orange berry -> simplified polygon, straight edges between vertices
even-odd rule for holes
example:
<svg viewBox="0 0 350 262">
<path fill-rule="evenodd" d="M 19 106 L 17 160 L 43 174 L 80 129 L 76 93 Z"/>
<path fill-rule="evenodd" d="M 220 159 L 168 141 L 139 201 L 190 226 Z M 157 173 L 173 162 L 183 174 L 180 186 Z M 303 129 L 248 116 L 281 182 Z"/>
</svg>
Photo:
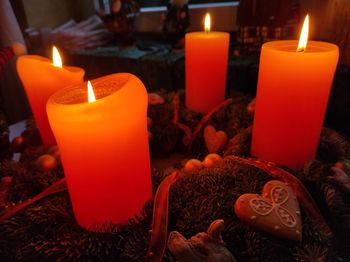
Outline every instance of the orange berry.
<svg viewBox="0 0 350 262">
<path fill-rule="evenodd" d="M 202 168 L 202 162 L 197 159 L 192 159 L 187 161 L 184 167 L 184 170 L 188 172 L 191 172 L 198 169 Z"/>
<path fill-rule="evenodd" d="M 217 154 L 210 154 L 206 156 L 203 162 L 203 165 L 206 167 L 213 167 L 219 165 L 223 162 L 223 160 L 221 156 Z"/>
</svg>

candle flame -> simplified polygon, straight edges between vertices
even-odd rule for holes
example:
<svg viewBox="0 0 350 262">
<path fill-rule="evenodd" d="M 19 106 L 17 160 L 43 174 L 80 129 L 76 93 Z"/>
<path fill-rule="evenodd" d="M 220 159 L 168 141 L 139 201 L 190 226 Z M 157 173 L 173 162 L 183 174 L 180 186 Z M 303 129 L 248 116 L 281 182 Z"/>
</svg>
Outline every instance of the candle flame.
<svg viewBox="0 0 350 262">
<path fill-rule="evenodd" d="M 210 32 L 211 26 L 211 18 L 209 13 L 207 13 L 205 17 L 204 25 L 205 29 L 205 32 L 208 33 Z"/>
<path fill-rule="evenodd" d="M 304 52 L 306 48 L 308 40 L 309 26 L 309 16 L 308 14 L 305 18 L 302 30 L 300 36 L 299 43 L 298 45 L 297 52 Z"/>
<path fill-rule="evenodd" d="M 52 53 L 53 65 L 56 67 L 62 68 L 62 60 L 58 50 L 55 46 L 53 46 Z"/>
<path fill-rule="evenodd" d="M 96 100 L 92 85 L 90 81 L 89 80 L 87 84 L 88 88 L 88 102 L 91 103 L 95 102 Z"/>
</svg>

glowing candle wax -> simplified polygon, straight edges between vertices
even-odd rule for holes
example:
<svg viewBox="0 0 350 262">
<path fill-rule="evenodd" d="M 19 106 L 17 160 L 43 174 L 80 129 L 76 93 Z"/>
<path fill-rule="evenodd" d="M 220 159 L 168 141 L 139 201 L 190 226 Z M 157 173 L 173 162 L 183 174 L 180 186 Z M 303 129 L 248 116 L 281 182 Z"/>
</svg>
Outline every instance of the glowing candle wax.
<svg viewBox="0 0 350 262">
<path fill-rule="evenodd" d="M 224 101 L 225 97 L 227 67 L 228 59 L 229 35 L 228 33 L 220 32 L 210 32 L 210 16 L 207 14 L 205 21 L 205 32 L 199 32 L 187 33 L 185 37 L 186 81 L 186 105 L 189 109 L 203 112 L 207 112 L 214 107 Z"/>
<path fill-rule="evenodd" d="M 77 67 L 62 67 L 62 63 L 61 58 L 55 46 L 53 49 L 53 61 L 43 57 L 35 55 L 30 55 L 20 56 L 17 61 L 17 71 L 23 84 L 36 122 L 44 145 L 52 145 L 56 143 L 48 122 L 46 111 L 46 104 L 49 97 L 55 92 L 60 89 L 73 84 L 83 83 L 84 70 Z"/>
<path fill-rule="evenodd" d="M 86 229 L 93 229 L 95 225 L 100 225 L 110 222 L 117 223 L 122 222 L 139 213 L 146 201 L 152 198 L 152 187 L 151 183 L 147 123 L 147 111 L 148 97 L 145 87 L 138 78 L 130 74 L 123 73 L 106 76 L 92 81 L 94 91 L 96 96 L 96 101 L 91 92 L 88 98 L 85 84 L 67 88 L 56 93 L 49 99 L 47 106 L 49 121 L 56 138 L 60 153 L 70 196 L 75 216 L 79 224 Z"/>
<path fill-rule="evenodd" d="M 258 85 L 251 151 L 253 155 L 265 160 L 292 167 L 303 166 L 306 161 L 312 160 L 315 156 L 334 75 L 338 59 L 338 47 L 330 43 L 311 41 L 307 44 L 307 30 L 303 29 L 299 47 L 297 41 L 277 41 L 263 44 L 261 52 Z M 307 26 L 308 18 L 303 23 Z"/>
</svg>

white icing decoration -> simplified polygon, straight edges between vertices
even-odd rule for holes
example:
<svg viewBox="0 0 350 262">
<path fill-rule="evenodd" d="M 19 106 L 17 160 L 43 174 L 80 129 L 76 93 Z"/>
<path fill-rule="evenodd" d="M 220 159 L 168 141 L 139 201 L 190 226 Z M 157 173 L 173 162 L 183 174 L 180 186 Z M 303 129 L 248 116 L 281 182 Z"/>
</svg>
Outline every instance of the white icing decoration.
<svg viewBox="0 0 350 262">
<path fill-rule="evenodd" d="M 280 186 L 275 186 L 271 189 L 270 196 L 270 201 L 262 199 L 260 196 L 251 199 L 249 203 L 253 211 L 259 215 L 265 216 L 270 214 L 274 210 L 281 223 L 287 227 L 291 228 L 295 227 L 297 223 L 297 219 L 286 208 L 281 205 L 285 204 L 289 200 L 290 196 L 289 191 L 285 189 Z"/>
</svg>

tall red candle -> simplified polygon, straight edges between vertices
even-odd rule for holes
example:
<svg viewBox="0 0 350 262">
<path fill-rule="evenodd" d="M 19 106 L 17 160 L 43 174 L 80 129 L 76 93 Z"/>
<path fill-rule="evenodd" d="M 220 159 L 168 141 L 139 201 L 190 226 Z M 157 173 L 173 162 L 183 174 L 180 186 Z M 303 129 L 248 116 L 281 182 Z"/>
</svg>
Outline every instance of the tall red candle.
<svg viewBox="0 0 350 262">
<path fill-rule="evenodd" d="M 19 57 L 17 63 L 17 70 L 20 78 L 24 86 L 30 105 L 44 145 L 50 145 L 57 144 L 48 122 L 46 111 L 46 103 L 50 96 L 58 90 L 73 84 L 83 83 L 83 78 L 85 73 L 83 69 L 76 67 L 72 67 L 62 66 L 62 62 L 57 50 L 58 49 L 53 48 L 53 52 L 56 56 L 53 55 L 54 61 L 48 59 L 37 55 L 27 55 Z"/>
<path fill-rule="evenodd" d="M 186 105 L 189 109 L 203 112 L 207 112 L 225 100 L 226 79 L 228 58 L 229 37 L 229 33 L 219 32 L 210 32 L 210 17 L 207 16 L 206 21 L 206 32 L 195 32 L 186 34 L 185 41 L 186 85 Z"/>
<path fill-rule="evenodd" d="M 291 167 L 300 167 L 308 160 L 312 160 L 315 156 L 326 109 L 338 58 L 338 46 L 329 43 L 312 41 L 307 44 L 306 49 L 297 52 L 298 41 L 277 41 L 264 44 L 261 51 L 258 85 L 251 151 L 253 155 L 262 159 Z"/>
<path fill-rule="evenodd" d="M 71 87 L 55 93 L 49 100 L 47 104 L 47 111 L 50 123 L 58 144 L 74 213 L 79 224 L 86 229 L 92 229 L 96 226 L 111 222 L 116 223 L 124 222 L 141 211 L 146 201 L 152 198 L 152 188 L 150 170 L 150 160 L 148 143 L 147 120 L 147 93 L 145 87 L 139 79 L 131 74 L 124 73 L 106 76 L 92 81 L 96 97 L 87 98 L 86 84 Z"/>
</svg>

